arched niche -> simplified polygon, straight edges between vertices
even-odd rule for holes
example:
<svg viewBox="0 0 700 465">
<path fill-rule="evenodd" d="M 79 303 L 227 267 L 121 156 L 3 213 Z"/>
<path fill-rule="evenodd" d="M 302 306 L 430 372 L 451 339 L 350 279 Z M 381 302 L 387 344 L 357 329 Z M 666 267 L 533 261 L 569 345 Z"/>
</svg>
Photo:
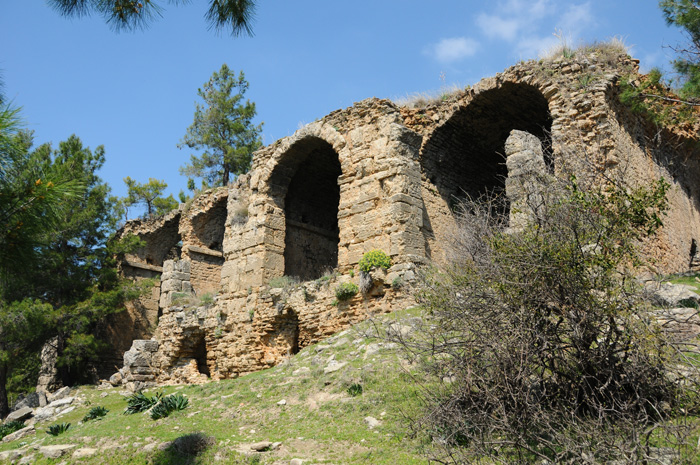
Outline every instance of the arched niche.
<svg viewBox="0 0 700 465">
<path fill-rule="evenodd" d="M 206 248 L 221 252 L 224 236 L 227 213 L 227 195 L 217 200 L 212 207 L 193 218 L 193 231 L 196 238 L 199 243 Z"/>
<path fill-rule="evenodd" d="M 338 154 L 331 144 L 320 138 L 309 136 L 294 143 L 283 156 L 274 171 L 270 181 L 278 202 L 283 207 L 285 219 L 284 274 L 288 276 L 296 276 L 304 280 L 318 279 L 329 269 L 337 268 L 338 263 L 338 247 L 339 239 L 338 216 L 340 193 L 338 178 L 341 174 L 341 169 Z"/>
<path fill-rule="evenodd" d="M 481 92 L 466 106 L 456 111 L 453 116 L 435 131 L 425 145 L 421 155 L 421 167 L 426 177 L 437 189 L 443 199 L 452 207 L 460 199 L 468 195 L 474 198 L 488 192 L 499 192 L 504 189 L 507 172 L 503 153 L 505 141 L 513 129 L 523 130 L 535 135 L 542 141 L 546 154 L 551 153 L 551 143 L 549 138 L 552 122 L 547 101 L 538 89 L 527 84 L 505 83 L 499 87 Z M 547 158 L 548 163 L 553 170 L 551 159 Z"/>
</svg>

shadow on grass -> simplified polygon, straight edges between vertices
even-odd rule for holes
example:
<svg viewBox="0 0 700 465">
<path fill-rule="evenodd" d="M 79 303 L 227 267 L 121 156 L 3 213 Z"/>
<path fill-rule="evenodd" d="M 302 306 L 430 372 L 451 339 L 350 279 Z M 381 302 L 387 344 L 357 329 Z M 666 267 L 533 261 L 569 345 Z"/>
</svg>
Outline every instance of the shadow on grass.
<svg viewBox="0 0 700 465">
<path fill-rule="evenodd" d="M 215 439 L 200 432 L 179 436 L 165 449 L 157 453 L 154 457 L 151 463 L 154 465 L 195 465 L 205 463 L 201 460 L 201 456 L 215 443 Z"/>
</svg>

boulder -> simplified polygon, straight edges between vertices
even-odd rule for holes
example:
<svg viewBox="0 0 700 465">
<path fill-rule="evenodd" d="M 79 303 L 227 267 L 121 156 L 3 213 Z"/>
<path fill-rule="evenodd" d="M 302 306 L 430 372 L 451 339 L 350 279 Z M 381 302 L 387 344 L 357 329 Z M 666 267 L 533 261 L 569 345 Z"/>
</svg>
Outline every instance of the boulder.
<svg viewBox="0 0 700 465">
<path fill-rule="evenodd" d="M 46 394 L 47 402 L 50 404 L 58 400 L 68 397 L 71 391 L 71 387 L 63 387 L 51 394 L 52 393 Z"/>
<path fill-rule="evenodd" d="M 123 378 L 122 374 L 119 372 L 117 372 L 110 376 L 109 381 L 110 384 L 115 387 L 121 385 Z"/>
<path fill-rule="evenodd" d="M 261 452 L 268 450 L 269 450 L 273 443 L 269 441 L 260 441 L 262 442 L 255 443 L 250 446 L 250 449 L 254 451 Z"/>
<path fill-rule="evenodd" d="M 74 445 L 50 445 L 46 446 L 39 447 L 39 453 L 43 454 L 45 458 L 55 459 L 59 458 L 66 454 L 66 453 L 77 446 Z"/>
<path fill-rule="evenodd" d="M 34 410 L 30 407 L 24 407 L 14 411 L 9 414 L 5 420 L 5 422 L 16 421 L 23 421 L 33 416 Z"/>
<path fill-rule="evenodd" d="M 661 306 L 674 308 L 675 307 L 697 307 L 700 302 L 700 296 L 695 292 L 693 287 L 679 284 L 673 284 L 668 282 L 660 285 L 653 284 L 649 288 L 651 301 L 656 304 Z"/>
<path fill-rule="evenodd" d="M 34 426 L 28 426 L 6 436 L 1 440 L 4 442 L 9 442 L 23 438 L 32 434 L 35 434 L 36 430 L 35 430 Z"/>
</svg>

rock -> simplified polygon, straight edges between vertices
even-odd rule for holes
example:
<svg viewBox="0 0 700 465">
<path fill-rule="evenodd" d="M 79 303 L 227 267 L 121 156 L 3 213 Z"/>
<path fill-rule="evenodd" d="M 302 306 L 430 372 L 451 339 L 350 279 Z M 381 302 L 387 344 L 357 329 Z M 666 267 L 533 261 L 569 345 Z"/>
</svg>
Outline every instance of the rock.
<svg viewBox="0 0 700 465">
<path fill-rule="evenodd" d="M 269 450 L 273 443 L 269 441 L 260 441 L 262 442 L 255 443 L 250 446 L 250 449 L 254 451 L 261 452 L 268 450 Z"/>
<path fill-rule="evenodd" d="M 381 422 L 375 418 L 370 416 L 364 418 L 364 420 L 367 424 L 369 428 L 369 429 L 373 429 L 378 426 L 381 425 Z"/>
<path fill-rule="evenodd" d="M 46 446 L 39 447 L 39 453 L 43 454 L 47 458 L 56 459 L 61 457 L 67 453 L 72 449 L 76 447 L 76 445 L 50 445 Z"/>
<path fill-rule="evenodd" d="M 300 367 L 292 372 L 293 377 L 294 376 L 297 376 L 301 374 L 308 373 L 311 371 L 309 367 Z"/>
<path fill-rule="evenodd" d="M 118 372 L 110 376 L 109 381 L 110 384 L 115 387 L 121 385 L 123 378 L 122 373 Z"/>
<path fill-rule="evenodd" d="M 17 450 L 10 450 L 6 451 L 0 452 L 0 461 L 9 461 L 11 462 L 17 460 L 22 454 Z"/>
<path fill-rule="evenodd" d="M 658 305 L 666 307 L 694 307 L 700 305 L 700 295 L 692 291 L 690 286 L 673 284 L 667 282 L 657 287 L 655 283 L 650 288 L 652 302 Z"/>
<path fill-rule="evenodd" d="M 332 360 L 324 369 L 324 373 L 327 374 L 337 371 L 341 369 L 348 364 L 346 363 L 348 362 L 338 362 L 334 360 Z"/>
<path fill-rule="evenodd" d="M 282 406 L 286 405 L 287 403 L 288 402 L 284 399 L 283 399 L 279 401 L 278 400 L 277 405 Z"/>
<path fill-rule="evenodd" d="M 282 444 L 282 442 L 274 442 L 269 448 L 269 450 L 274 451 L 280 448 Z"/>
<path fill-rule="evenodd" d="M 158 341 L 152 340 L 133 340 L 131 348 L 138 351 L 153 352 L 157 352 L 159 345 Z"/>
<path fill-rule="evenodd" d="M 75 397 L 65 397 L 58 400 L 56 400 L 50 403 L 47 407 L 52 408 L 57 408 L 69 405 L 75 400 Z"/>
<path fill-rule="evenodd" d="M 75 451 L 72 455 L 73 460 L 74 459 L 78 459 L 90 457 L 94 455 L 98 452 L 98 449 L 94 448 L 80 448 Z"/>
<path fill-rule="evenodd" d="M 158 444 L 156 443 L 148 443 L 150 444 L 146 444 L 142 449 L 143 452 L 149 453 L 155 450 L 158 446 Z"/>
<path fill-rule="evenodd" d="M 56 363 L 58 356 L 58 352 L 57 348 L 58 344 L 58 338 L 54 337 L 48 341 L 42 346 L 40 358 L 41 360 L 41 365 L 37 382 L 36 391 L 46 393 L 55 391 L 61 386 L 61 382 L 59 379 Z"/>
<path fill-rule="evenodd" d="M 291 458 L 289 465 L 303 465 L 303 460 L 298 458 L 293 458 L 292 460 Z"/>
<path fill-rule="evenodd" d="M 68 387 L 63 387 L 58 390 L 52 394 L 46 394 L 47 402 L 50 404 L 58 400 L 62 399 L 66 397 L 70 394 L 72 388 Z"/>
<path fill-rule="evenodd" d="M 36 462 L 35 454 L 30 454 L 32 455 L 24 456 L 19 462 L 18 461 L 19 465 L 28 465 Z"/>
<path fill-rule="evenodd" d="M 36 410 L 35 409 L 33 421 L 37 422 L 46 420 L 52 417 L 56 413 L 56 409 L 49 406 L 47 406 Z"/>
<path fill-rule="evenodd" d="M 28 395 L 22 399 L 14 406 L 14 410 L 18 410 L 25 407 L 36 408 L 41 406 L 41 397 L 43 397 L 44 405 L 46 404 L 45 394 L 41 393 L 41 396 L 38 392 L 28 393 Z"/>
<path fill-rule="evenodd" d="M 19 409 L 12 412 L 6 417 L 5 422 L 16 421 L 23 421 L 33 416 L 34 409 L 28 407 L 24 407 Z"/>
</svg>

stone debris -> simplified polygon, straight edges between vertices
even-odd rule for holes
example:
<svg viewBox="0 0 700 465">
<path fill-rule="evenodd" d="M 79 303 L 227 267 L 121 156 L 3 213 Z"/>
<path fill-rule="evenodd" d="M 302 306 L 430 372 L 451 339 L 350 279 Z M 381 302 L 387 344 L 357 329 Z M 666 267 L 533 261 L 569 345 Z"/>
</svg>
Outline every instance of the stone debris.
<svg viewBox="0 0 700 465">
<path fill-rule="evenodd" d="M 267 441 L 262 441 L 250 445 L 250 450 L 256 451 L 257 452 L 261 452 L 269 450 L 273 444 L 273 442 Z"/>
<path fill-rule="evenodd" d="M 650 297 L 653 303 L 661 306 L 673 308 L 674 307 L 684 307 L 697 306 L 700 302 L 700 295 L 696 293 L 694 287 L 680 284 L 674 284 L 667 282 L 659 285 L 655 283 L 647 284 L 647 290 L 651 293 Z"/>
<path fill-rule="evenodd" d="M 30 407 L 24 407 L 19 409 L 12 412 L 6 417 L 5 422 L 16 421 L 23 421 L 33 416 L 34 410 Z"/>
<path fill-rule="evenodd" d="M 283 399 L 279 401 L 278 400 L 277 405 L 282 406 L 286 405 L 287 403 L 288 402 L 284 399 Z"/>
<path fill-rule="evenodd" d="M 43 455 L 47 458 L 54 459 L 60 458 L 68 453 L 72 449 L 76 447 L 76 445 L 48 445 L 39 447 L 39 453 Z"/>
<path fill-rule="evenodd" d="M 74 459 L 80 459 L 90 457 L 98 453 L 99 451 L 98 449 L 94 448 L 82 448 L 75 450 L 71 457 Z"/>
<path fill-rule="evenodd" d="M 347 362 L 339 362 L 335 360 L 331 360 L 328 364 L 324 369 L 324 374 L 327 374 L 335 372 L 342 369 L 343 368 L 347 365 Z"/>
<path fill-rule="evenodd" d="M 294 458 L 290 460 L 289 465 L 303 465 L 304 463 L 305 462 L 301 459 L 297 458 Z"/>
<path fill-rule="evenodd" d="M 373 417 L 369 416 L 368 416 L 364 418 L 364 419 L 369 429 L 373 429 L 381 425 L 381 421 Z"/>
<path fill-rule="evenodd" d="M 9 442 L 24 438 L 28 436 L 36 433 L 35 427 L 33 425 L 29 425 L 4 437 L 2 440 L 4 442 Z"/>
</svg>

